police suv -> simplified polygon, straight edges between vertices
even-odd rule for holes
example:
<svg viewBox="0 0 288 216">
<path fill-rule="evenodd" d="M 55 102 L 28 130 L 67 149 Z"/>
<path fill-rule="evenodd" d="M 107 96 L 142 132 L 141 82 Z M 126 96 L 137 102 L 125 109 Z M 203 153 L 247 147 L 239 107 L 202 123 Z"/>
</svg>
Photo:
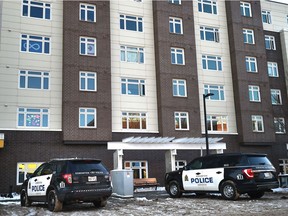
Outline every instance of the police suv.
<svg viewBox="0 0 288 216">
<path fill-rule="evenodd" d="M 233 200 L 238 199 L 239 195 L 246 193 L 253 199 L 261 198 L 266 191 L 279 187 L 279 183 L 277 178 L 275 169 L 265 154 L 252 154 L 237 153 L 233 154 L 215 154 L 197 158 L 192 161 L 186 166 L 179 170 L 167 173 L 165 176 L 165 188 L 171 197 L 175 198 L 181 196 L 183 192 L 194 192 L 197 194 L 202 194 L 208 192 L 220 192 L 224 199 Z"/>
<path fill-rule="evenodd" d="M 51 211 L 61 211 L 64 203 L 66 204 L 76 202 L 92 202 L 97 207 L 103 207 L 106 205 L 108 197 L 110 197 L 112 193 L 109 171 L 105 167 L 100 160 L 92 159 L 83 159 L 71 158 L 69 159 L 55 159 L 41 165 L 36 170 L 32 175 L 27 174 L 27 178 L 21 188 L 20 196 L 21 200 L 21 206 L 30 206 L 32 202 L 44 202 L 48 204 L 48 209 Z"/>
</svg>

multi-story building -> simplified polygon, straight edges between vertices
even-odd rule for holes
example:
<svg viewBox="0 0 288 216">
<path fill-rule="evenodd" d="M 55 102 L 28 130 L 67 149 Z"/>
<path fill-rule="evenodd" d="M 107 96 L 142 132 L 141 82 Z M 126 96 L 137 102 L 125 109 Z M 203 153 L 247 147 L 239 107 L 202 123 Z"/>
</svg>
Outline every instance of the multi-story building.
<svg viewBox="0 0 288 216">
<path fill-rule="evenodd" d="M 0 192 L 8 192 L 10 185 L 14 188 L 22 183 L 26 173 L 34 170 L 44 161 L 58 157 L 100 157 L 109 168 L 113 169 L 113 151 L 106 149 L 109 142 L 120 142 L 127 137 L 156 137 L 150 145 L 149 149 L 141 150 L 141 146 L 126 152 L 123 156 L 124 167 L 134 169 L 134 178 L 157 177 L 161 183 L 165 172 L 165 151 L 152 148 L 163 137 L 182 138 L 187 137 L 196 139 L 205 135 L 204 100 L 207 104 L 207 126 L 209 137 L 222 137 L 226 147 L 225 152 L 259 152 L 266 153 L 280 172 L 288 172 L 288 138 L 287 134 L 288 108 L 287 88 L 288 84 L 288 4 L 270 0 L 225 1 L 221 0 L 128 0 L 82 1 L 31 0 L 11 1 L 5 0 L 0 2 L 0 182 Z M 200 151 L 186 150 L 178 150 L 176 160 L 175 168 L 179 168 L 196 156 L 201 155 Z M 203 94 L 215 94 L 203 99 Z"/>
</svg>

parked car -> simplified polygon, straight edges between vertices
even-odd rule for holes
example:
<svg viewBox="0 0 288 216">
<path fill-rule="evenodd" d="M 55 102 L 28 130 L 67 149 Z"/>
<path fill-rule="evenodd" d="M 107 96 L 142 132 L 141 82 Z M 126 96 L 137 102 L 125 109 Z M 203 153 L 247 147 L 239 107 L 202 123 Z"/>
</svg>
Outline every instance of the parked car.
<svg viewBox="0 0 288 216">
<path fill-rule="evenodd" d="M 48 209 L 51 211 L 61 211 L 63 204 L 66 204 L 78 202 L 92 202 L 97 207 L 103 207 L 107 204 L 107 199 L 112 195 L 112 190 L 109 172 L 102 163 L 101 160 L 91 159 L 68 158 L 66 159 L 54 159 L 39 166 L 32 175 L 27 174 L 27 178 L 22 185 L 20 194 L 21 202 L 21 206 L 30 206 L 32 202 L 44 202 L 48 204 Z"/>
<path fill-rule="evenodd" d="M 233 154 L 215 154 L 197 158 L 191 161 L 188 165 L 181 169 L 173 172 L 166 173 L 165 178 L 165 187 L 170 196 L 174 198 L 179 197 L 185 192 L 194 192 L 197 194 L 201 194 L 209 192 L 220 192 L 224 199 L 233 200 L 237 200 L 240 194 L 248 193 L 249 196 L 254 199 L 262 197 L 266 191 L 279 187 L 279 183 L 277 177 L 275 169 L 265 154 L 254 154 L 237 153 Z"/>
</svg>

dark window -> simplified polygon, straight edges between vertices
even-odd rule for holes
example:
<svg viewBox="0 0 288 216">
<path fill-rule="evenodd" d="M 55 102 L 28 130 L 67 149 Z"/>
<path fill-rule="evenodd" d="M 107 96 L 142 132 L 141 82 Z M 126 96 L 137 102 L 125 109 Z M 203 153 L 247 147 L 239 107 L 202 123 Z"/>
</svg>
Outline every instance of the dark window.
<svg viewBox="0 0 288 216">
<path fill-rule="evenodd" d="M 102 172 L 106 173 L 107 171 L 107 169 L 103 166 L 101 162 L 97 161 L 89 160 L 84 160 L 82 161 L 70 161 L 69 164 L 69 169 L 71 169 L 67 172 L 71 173 L 82 172 L 94 172 L 92 171 L 98 172 Z"/>
<path fill-rule="evenodd" d="M 203 160 L 201 157 L 200 159 L 196 159 L 189 163 L 186 167 L 188 170 L 201 169 L 203 164 L 202 160 L 203 162 Z"/>
<path fill-rule="evenodd" d="M 271 163 L 267 157 L 263 156 L 247 156 L 247 158 L 249 162 L 250 165 L 271 165 Z"/>
<path fill-rule="evenodd" d="M 236 156 L 238 155 L 231 155 L 229 156 L 225 156 L 222 158 L 221 167 L 236 166 L 243 166 L 248 164 L 247 158 L 240 155 Z"/>
</svg>

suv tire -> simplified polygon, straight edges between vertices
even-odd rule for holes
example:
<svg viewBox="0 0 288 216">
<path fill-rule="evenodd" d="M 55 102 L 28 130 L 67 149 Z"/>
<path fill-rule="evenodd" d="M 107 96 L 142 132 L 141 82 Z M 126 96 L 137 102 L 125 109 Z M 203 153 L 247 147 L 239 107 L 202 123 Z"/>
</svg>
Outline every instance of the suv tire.
<svg viewBox="0 0 288 216">
<path fill-rule="evenodd" d="M 57 212 L 62 210 L 63 204 L 63 203 L 59 201 L 56 193 L 55 190 L 50 190 L 52 191 L 49 191 L 47 199 L 48 205 L 48 210 L 52 211 L 53 212 Z"/>
<path fill-rule="evenodd" d="M 30 207 L 32 202 L 30 201 L 27 194 L 25 190 L 22 190 L 21 193 L 20 198 L 21 202 L 21 206 Z"/>
<path fill-rule="evenodd" d="M 258 199 L 262 197 L 265 193 L 264 191 L 254 191 L 252 192 L 248 192 L 248 196 L 249 195 L 251 199 Z"/>
<path fill-rule="evenodd" d="M 227 200 L 237 200 L 239 198 L 240 194 L 238 192 L 234 182 L 229 180 L 224 182 L 223 182 L 220 187 L 220 191 L 223 198 Z"/>
<path fill-rule="evenodd" d="M 178 198 L 182 196 L 182 192 L 181 192 L 179 183 L 178 182 L 174 180 L 175 181 L 172 181 L 169 183 L 168 190 L 169 195 L 173 198 Z"/>
<path fill-rule="evenodd" d="M 98 208 L 101 208 L 106 206 L 107 204 L 107 199 L 102 199 L 104 200 L 98 200 L 93 202 L 94 206 Z"/>
</svg>

